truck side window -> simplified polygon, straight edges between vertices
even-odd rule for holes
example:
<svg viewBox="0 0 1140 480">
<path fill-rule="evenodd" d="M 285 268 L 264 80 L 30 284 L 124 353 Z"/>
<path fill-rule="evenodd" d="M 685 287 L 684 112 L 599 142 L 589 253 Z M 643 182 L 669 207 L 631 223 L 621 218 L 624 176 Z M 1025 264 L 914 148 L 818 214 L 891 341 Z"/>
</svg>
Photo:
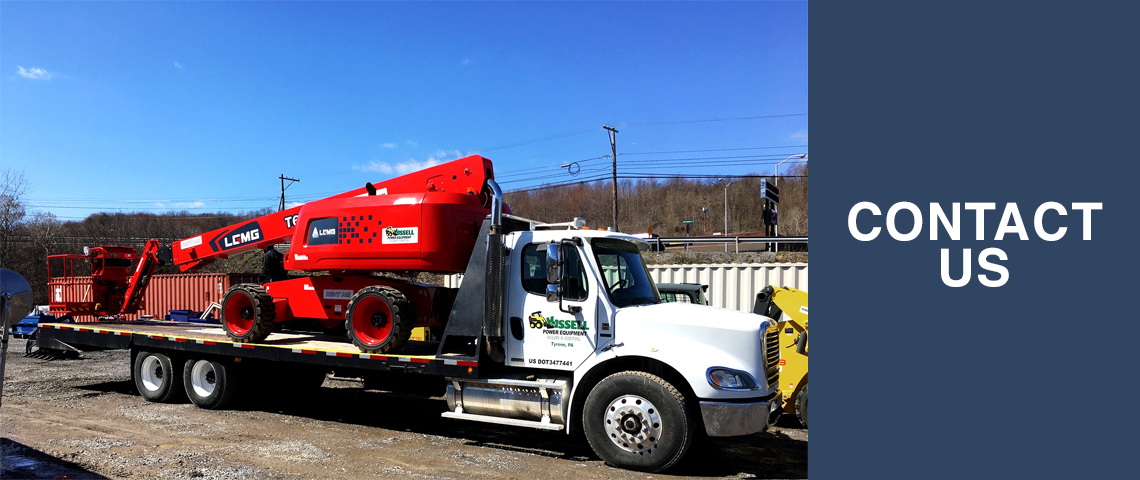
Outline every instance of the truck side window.
<svg viewBox="0 0 1140 480">
<path fill-rule="evenodd" d="M 529 244 L 523 248 L 521 265 L 522 271 L 522 285 L 527 292 L 544 296 L 546 291 L 546 266 L 545 243 L 541 244 Z M 586 300 L 588 292 L 588 286 L 586 274 L 577 249 L 567 249 L 565 255 L 566 267 L 568 275 L 567 283 L 564 287 L 564 298 L 568 300 Z"/>
</svg>

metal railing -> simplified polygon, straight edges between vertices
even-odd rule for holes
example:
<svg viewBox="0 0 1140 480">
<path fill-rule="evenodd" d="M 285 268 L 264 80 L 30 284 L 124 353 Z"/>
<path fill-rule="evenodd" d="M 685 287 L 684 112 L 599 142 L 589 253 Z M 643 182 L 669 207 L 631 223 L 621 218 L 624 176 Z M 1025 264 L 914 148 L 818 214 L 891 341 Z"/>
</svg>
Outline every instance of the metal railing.
<svg viewBox="0 0 1140 480">
<path fill-rule="evenodd" d="M 670 244 L 683 244 L 686 249 L 692 244 L 723 244 L 727 247 L 729 245 L 735 245 L 736 253 L 739 253 L 740 244 L 769 243 L 808 243 L 808 236 L 774 236 L 770 237 L 764 236 L 732 236 L 726 237 L 722 236 L 720 237 L 660 237 L 645 240 L 653 246 L 659 251 L 663 251 Z"/>
</svg>

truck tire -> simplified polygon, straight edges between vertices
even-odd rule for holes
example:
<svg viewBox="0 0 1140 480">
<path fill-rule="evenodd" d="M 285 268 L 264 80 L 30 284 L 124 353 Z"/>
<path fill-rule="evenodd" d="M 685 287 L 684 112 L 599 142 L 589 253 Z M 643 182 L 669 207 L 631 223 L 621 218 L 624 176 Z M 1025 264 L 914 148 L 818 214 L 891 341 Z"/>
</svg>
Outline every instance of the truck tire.
<svg viewBox="0 0 1140 480">
<path fill-rule="evenodd" d="M 134 359 L 132 371 L 132 378 L 138 391 L 143 398 L 152 402 L 168 403 L 180 397 L 183 391 L 183 386 L 169 357 L 165 354 L 146 351 L 139 351 Z"/>
<path fill-rule="evenodd" d="M 412 306 L 404 294 L 394 288 L 385 286 L 371 286 L 360 289 L 350 300 L 346 317 L 346 328 L 350 339 L 362 352 L 383 354 L 397 350 L 405 344 L 410 337 L 415 316 L 412 311 Z"/>
<path fill-rule="evenodd" d="M 230 402 L 235 395 L 238 388 L 237 373 L 234 367 L 226 363 L 204 358 L 191 357 L 185 363 L 183 369 L 183 381 L 185 390 L 191 402 L 199 407 L 207 409 L 220 409 Z"/>
<path fill-rule="evenodd" d="M 693 415 L 683 395 L 676 388 L 660 377 L 645 372 L 625 371 L 608 376 L 596 385 L 588 395 L 583 408 L 583 430 L 592 449 L 608 464 L 617 467 L 648 472 L 659 472 L 674 466 L 688 451 L 694 442 L 696 429 Z"/>
<path fill-rule="evenodd" d="M 228 337 L 238 342 L 259 342 L 268 337 L 275 325 L 275 310 L 272 299 L 261 285 L 239 284 L 230 288 L 223 299 L 221 313 L 221 323 Z"/>
<path fill-rule="evenodd" d="M 800 423 L 805 429 L 808 428 L 808 384 L 805 383 L 796 400 L 796 414 Z"/>
</svg>

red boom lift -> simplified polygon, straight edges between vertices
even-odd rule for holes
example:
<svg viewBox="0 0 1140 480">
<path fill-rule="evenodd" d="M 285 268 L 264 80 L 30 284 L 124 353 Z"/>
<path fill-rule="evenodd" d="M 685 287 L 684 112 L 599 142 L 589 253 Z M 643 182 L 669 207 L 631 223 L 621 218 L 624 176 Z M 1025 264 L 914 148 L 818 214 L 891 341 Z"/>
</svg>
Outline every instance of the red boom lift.
<svg viewBox="0 0 1140 480">
<path fill-rule="evenodd" d="M 95 247 L 83 255 L 58 255 L 49 257 L 49 279 L 51 259 L 62 259 L 73 274 L 73 261 L 84 257 L 92 266 L 89 298 L 66 299 L 52 291 L 52 312 L 112 316 L 138 312 L 148 282 L 157 265 L 171 263 L 188 272 L 235 254 L 291 240 L 291 248 L 284 260 L 284 269 L 315 274 L 257 285 L 249 284 L 234 285 L 224 296 L 221 313 L 222 325 L 229 337 L 239 342 L 257 342 L 266 338 L 277 323 L 294 319 L 314 319 L 329 329 L 345 323 L 350 340 L 365 353 L 387 353 L 405 344 L 415 326 L 443 326 L 454 300 L 455 290 L 375 275 L 379 272 L 408 272 L 461 273 L 466 267 L 483 221 L 491 211 L 493 168 L 489 159 L 471 156 L 382 182 L 187 238 L 165 246 L 153 239 L 148 241 L 129 280 L 126 274 L 136 255 L 132 247 Z M 66 280 L 48 280 L 54 288 Z"/>
</svg>

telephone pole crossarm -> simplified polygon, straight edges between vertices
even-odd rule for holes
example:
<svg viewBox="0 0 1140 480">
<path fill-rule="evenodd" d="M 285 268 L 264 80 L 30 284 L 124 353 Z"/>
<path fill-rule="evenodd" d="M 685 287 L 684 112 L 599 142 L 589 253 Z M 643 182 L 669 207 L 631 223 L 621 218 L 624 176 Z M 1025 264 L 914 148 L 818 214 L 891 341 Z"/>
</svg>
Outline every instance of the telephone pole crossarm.
<svg viewBox="0 0 1140 480">
<path fill-rule="evenodd" d="M 292 178 L 286 177 L 285 178 L 283 174 L 279 177 L 281 181 L 281 195 L 279 205 L 279 211 L 285 210 L 285 190 L 295 182 L 299 182 L 301 180 Z M 284 184 L 286 180 L 290 181 L 289 185 Z"/>
</svg>

